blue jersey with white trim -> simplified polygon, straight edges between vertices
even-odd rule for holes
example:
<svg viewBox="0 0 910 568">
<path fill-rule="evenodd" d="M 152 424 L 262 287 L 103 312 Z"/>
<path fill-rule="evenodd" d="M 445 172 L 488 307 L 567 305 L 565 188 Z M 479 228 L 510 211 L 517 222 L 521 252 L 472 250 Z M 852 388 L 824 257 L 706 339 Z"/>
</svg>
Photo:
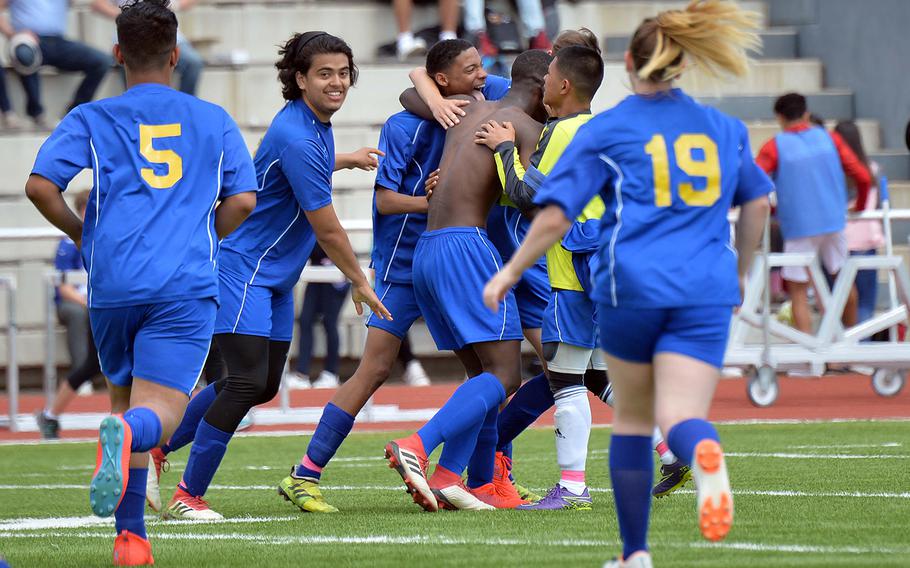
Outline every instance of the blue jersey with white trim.
<svg viewBox="0 0 910 568">
<path fill-rule="evenodd" d="M 434 121 L 425 120 L 407 111 L 403 111 L 389 117 L 381 131 L 378 148 L 386 154 L 380 158 L 375 184 L 377 190 L 381 188 L 410 196 L 426 196 L 425 182 L 428 175 L 438 167 L 445 142 L 445 131 Z M 412 265 L 414 250 L 420 235 L 426 230 L 427 214 L 397 214 L 383 215 L 377 212 L 375 194 L 373 204 L 373 239 L 372 262 L 377 278 L 386 282 L 410 284 L 412 280 Z"/>
<path fill-rule="evenodd" d="M 729 208 L 766 195 L 774 188 L 771 181 L 753 160 L 744 123 L 698 103 L 677 88 L 667 93 L 648 97 L 633 95 L 581 127 L 535 198 L 537 205 L 555 204 L 563 208 L 568 218 L 574 219 L 594 196 L 600 194 L 607 206 L 600 225 L 598 264 L 594 277 L 594 300 L 615 306 L 642 308 L 661 308 L 706 305 L 736 305 L 740 301 L 735 250 L 731 247 L 731 234 L 727 216 Z"/>
<path fill-rule="evenodd" d="M 315 244 L 315 234 L 304 213 L 332 204 L 332 174 L 335 163 L 334 139 L 330 123 L 321 123 L 302 99 L 288 103 L 278 112 L 257 149 L 254 161 L 260 188 L 255 209 L 241 227 L 222 242 L 221 269 L 250 284 L 289 291 L 296 284 Z"/>
<path fill-rule="evenodd" d="M 81 105 L 68 114 L 41 147 L 32 171 L 64 189 L 82 169 L 94 170 L 94 183 L 87 206 L 82 239 L 82 254 L 88 275 L 88 303 L 93 308 L 120 307 L 218 296 L 216 261 L 218 250 L 214 211 L 217 201 L 238 193 L 256 190 L 256 179 L 252 161 L 236 124 L 222 108 L 158 84 L 140 84 L 129 89 L 123 95 Z"/>
</svg>

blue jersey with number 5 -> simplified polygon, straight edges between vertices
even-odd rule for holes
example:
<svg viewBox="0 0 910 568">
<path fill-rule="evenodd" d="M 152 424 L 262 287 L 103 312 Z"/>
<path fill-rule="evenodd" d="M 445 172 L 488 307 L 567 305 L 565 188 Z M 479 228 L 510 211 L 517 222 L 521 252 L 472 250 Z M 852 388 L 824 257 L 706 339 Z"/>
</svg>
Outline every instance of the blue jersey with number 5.
<svg viewBox="0 0 910 568">
<path fill-rule="evenodd" d="M 732 248 L 727 212 L 732 207 L 766 195 L 774 188 L 770 180 L 753 161 L 744 123 L 698 103 L 677 88 L 666 93 L 652 96 L 631 96 L 581 127 L 536 197 L 537 204 L 558 204 L 571 220 L 577 216 L 594 195 L 600 194 L 608 208 L 602 218 L 594 298 L 607 305 L 637 308 L 667 308 L 706 305 L 735 305 L 739 303 L 736 251 Z"/>
<path fill-rule="evenodd" d="M 257 190 L 254 165 L 236 124 L 222 108 L 158 84 L 141 84 L 116 97 L 78 106 L 65 117 L 41 148 L 32 171 L 64 189 L 82 169 L 93 169 L 93 187 L 87 207 L 82 238 L 82 255 L 88 275 L 88 306 L 98 308 L 130 306 L 218 296 L 217 266 L 218 240 L 214 224 L 216 202 L 234 194 Z"/>
</svg>

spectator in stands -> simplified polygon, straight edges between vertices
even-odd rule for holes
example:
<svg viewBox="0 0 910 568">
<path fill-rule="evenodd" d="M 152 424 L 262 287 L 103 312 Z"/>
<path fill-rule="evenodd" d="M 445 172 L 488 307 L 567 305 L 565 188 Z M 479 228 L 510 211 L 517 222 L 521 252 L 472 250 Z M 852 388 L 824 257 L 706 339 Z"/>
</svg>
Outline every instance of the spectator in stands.
<svg viewBox="0 0 910 568">
<path fill-rule="evenodd" d="M 196 95 L 199 80 L 204 64 L 202 57 L 193 47 L 189 40 L 178 30 L 177 37 L 177 45 L 180 50 L 180 56 L 175 70 L 179 76 L 179 90 L 187 94 Z M 121 6 L 130 0 L 93 0 L 91 6 L 94 11 L 113 20 L 120 14 Z M 185 11 L 197 4 L 198 0 L 171 0 L 171 8 L 176 11 Z"/>
<path fill-rule="evenodd" d="M 404 368 L 404 374 L 403 379 L 405 383 L 411 386 L 429 386 L 431 382 L 420 362 L 414 357 L 408 335 L 406 334 L 401 344 L 398 354 L 398 359 Z"/>
<path fill-rule="evenodd" d="M 91 394 L 91 380 L 101 373 L 99 362 L 89 323 L 87 304 L 87 292 L 85 283 L 73 283 L 73 272 L 84 271 L 81 253 L 73 241 L 65 236 L 59 243 L 55 260 L 55 267 L 59 274 L 60 283 L 56 289 L 55 300 L 59 322 L 66 328 L 66 335 L 71 364 L 71 370 L 65 381 L 60 384 L 52 405 L 47 406 L 35 416 L 43 438 L 53 439 L 58 437 L 59 427 L 59 417 L 77 394 Z M 89 196 L 89 191 L 85 190 L 76 194 L 75 203 L 77 212 L 83 219 Z"/>
<path fill-rule="evenodd" d="M 5 82 L 5 73 L 2 67 L 0 67 L 0 130 L 8 130 L 17 129 L 19 125 L 18 119 L 13 111 L 9 100 Z"/>
<path fill-rule="evenodd" d="M 482 57 L 498 56 L 498 47 L 491 39 L 487 31 L 485 11 L 485 0 L 464 0 L 464 27 L 471 36 Z M 545 22 L 541 0 L 517 0 L 518 13 L 521 20 L 525 37 L 529 38 L 529 45 L 531 49 L 541 49 L 549 51 L 552 45 L 545 31 Z"/>
<path fill-rule="evenodd" d="M 881 221 L 872 219 L 848 220 L 846 228 L 847 245 L 851 256 L 874 256 L 884 243 L 884 237 Z M 834 131 L 851 149 L 861 163 L 865 164 L 871 175 L 871 185 L 866 199 L 864 211 L 873 211 L 878 208 L 878 187 L 879 165 L 868 158 L 863 145 L 860 131 L 853 121 L 842 121 L 837 124 Z M 875 270 L 863 270 L 858 273 L 856 279 L 856 287 L 858 295 L 858 322 L 860 323 L 869 319 L 874 315 L 877 297 L 877 275 Z M 850 182 L 848 189 L 852 203 L 858 198 L 856 184 Z M 854 206 L 850 207 L 857 211 L 862 210 Z"/>
<path fill-rule="evenodd" d="M 65 71 L 77 71 L 85 74 L 66 111 L 80 104 L 91 101 L 113 62 L 112 56 L 101 52 L 82 43 L 65 39 L 70 0 L 0 0 L 0 11 L 8 7 L 11 22 L 4 16 L 0 16 L 0 32 L 8 38 L 19 32 L 31 33 L 37 38 L 42 55 L 43 64 Z M 26 76 L 20 76 L 27 98 L 26 112 L 39 128 L 47 127 L 41 100 L 39 72 Z"/>
<path fill-rule="evenodd" d="M 339 355 L 340 343 L 338 328 L 339 316 L 351 284 L 346 281 L 331 283 L 311 282 L 307 284 L 299 317 L 298 356 L 296 373 L 288 377 L 286 384 L 289 388 L 308 388 L 313 340 L 313 329 L 317 318 L 321 315 L 326 337 L 326 353 L 323 370 L 312 384 L 313 388 L 337 388 L 340 384 L 338 373 L 340 359 Z M 310 266 L 333 266 L 331 261 L 317 243 L 310 257 Z"/>
<path fill-rule="evenodd" d="M 413 34 L 411 26 L 411 15 L 413 7 L 413 0 L 393 0 L 393 8 L 398 29 L 397 43 L 396 48 L 398 58 L 402 60 L 408 57 L 421 55 L 425 53 L 428 47 L 425 41 Z M 439 0 L 438 7 L 440 32 L 439 37 L 440 41 L 457 38 L 457 30 L 459 11 L 458 0 Z"/>
<path fill-rule="evenodd" d="M 777 213 L 784 241 L 784 252 L 818 254 L 829 273 L 836 277 L 848 255 L 845 233 L 847 194 L 844 171 L 853 179 L 857 187 L 856 210 L 864 210 L 870 184 L 869 172 L 838 134 L 831 135 L 825 129 L 810 124 L 805 96 L 791 92 L 777 99 L 773 110 L 783 131 L 764 145 L 755 162 L 775 179 L 777 200 Z M 808 300 L 808 273 L 803 267 L 786 267 L 781 272 L 790 292 L 795 328 L 811 334 L 811 321 Z M 849 297 L 843 316 L 845 325 L 854 325 L 856 321 L 857 300 L 854 288 Z"/>
</svg>

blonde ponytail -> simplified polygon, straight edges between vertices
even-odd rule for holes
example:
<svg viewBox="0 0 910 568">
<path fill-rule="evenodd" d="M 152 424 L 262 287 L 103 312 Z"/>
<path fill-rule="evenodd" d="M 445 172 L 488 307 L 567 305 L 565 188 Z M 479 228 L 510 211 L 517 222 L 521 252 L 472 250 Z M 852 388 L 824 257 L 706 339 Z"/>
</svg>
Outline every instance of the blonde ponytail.
<svg viewBox="0 0 910 568">
<path fill-rule="evenodd" d="M 678 77 L 683 71 L 685 58 L 714 76 L 724 75 L 743 76 L 748 72 L 749 58 L 746 52 L 750 50 L 757 51 L 761 46 L 761 41 L 757 33 L 760 23 L 760 16 L 757 12 L 744 11 L 733 2 L 724 0 L 692 0 L 685 10 L 671 10 L 662 12 L 654 18 L 646 19 L 635 32 L 630 47 L 635 68 L 640 79 L 655 81 L 669 81 Z"/>
</svg>

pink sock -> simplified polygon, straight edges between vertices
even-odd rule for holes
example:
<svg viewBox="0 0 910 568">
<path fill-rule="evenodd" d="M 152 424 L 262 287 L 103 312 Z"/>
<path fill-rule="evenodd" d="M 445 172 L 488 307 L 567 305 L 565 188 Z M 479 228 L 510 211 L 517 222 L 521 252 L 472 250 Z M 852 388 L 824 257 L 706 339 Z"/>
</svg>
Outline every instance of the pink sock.
<svg viewBox="0 0 910 568">
<path fill-rule="evenodd" d="M 314 463 L 307 455 L 304 455 L 300 462 L 302 466 L 313 471 L 320 473 L 322 472 L 323 468 Z"/>
<path fill-rule="evenodd" d="M 585 471 L 581 471 L 563 470 L 561 473 L 561 481 L 567 481 L 573 483 L 578 483 L 585 484 Z"/>
</svg>

